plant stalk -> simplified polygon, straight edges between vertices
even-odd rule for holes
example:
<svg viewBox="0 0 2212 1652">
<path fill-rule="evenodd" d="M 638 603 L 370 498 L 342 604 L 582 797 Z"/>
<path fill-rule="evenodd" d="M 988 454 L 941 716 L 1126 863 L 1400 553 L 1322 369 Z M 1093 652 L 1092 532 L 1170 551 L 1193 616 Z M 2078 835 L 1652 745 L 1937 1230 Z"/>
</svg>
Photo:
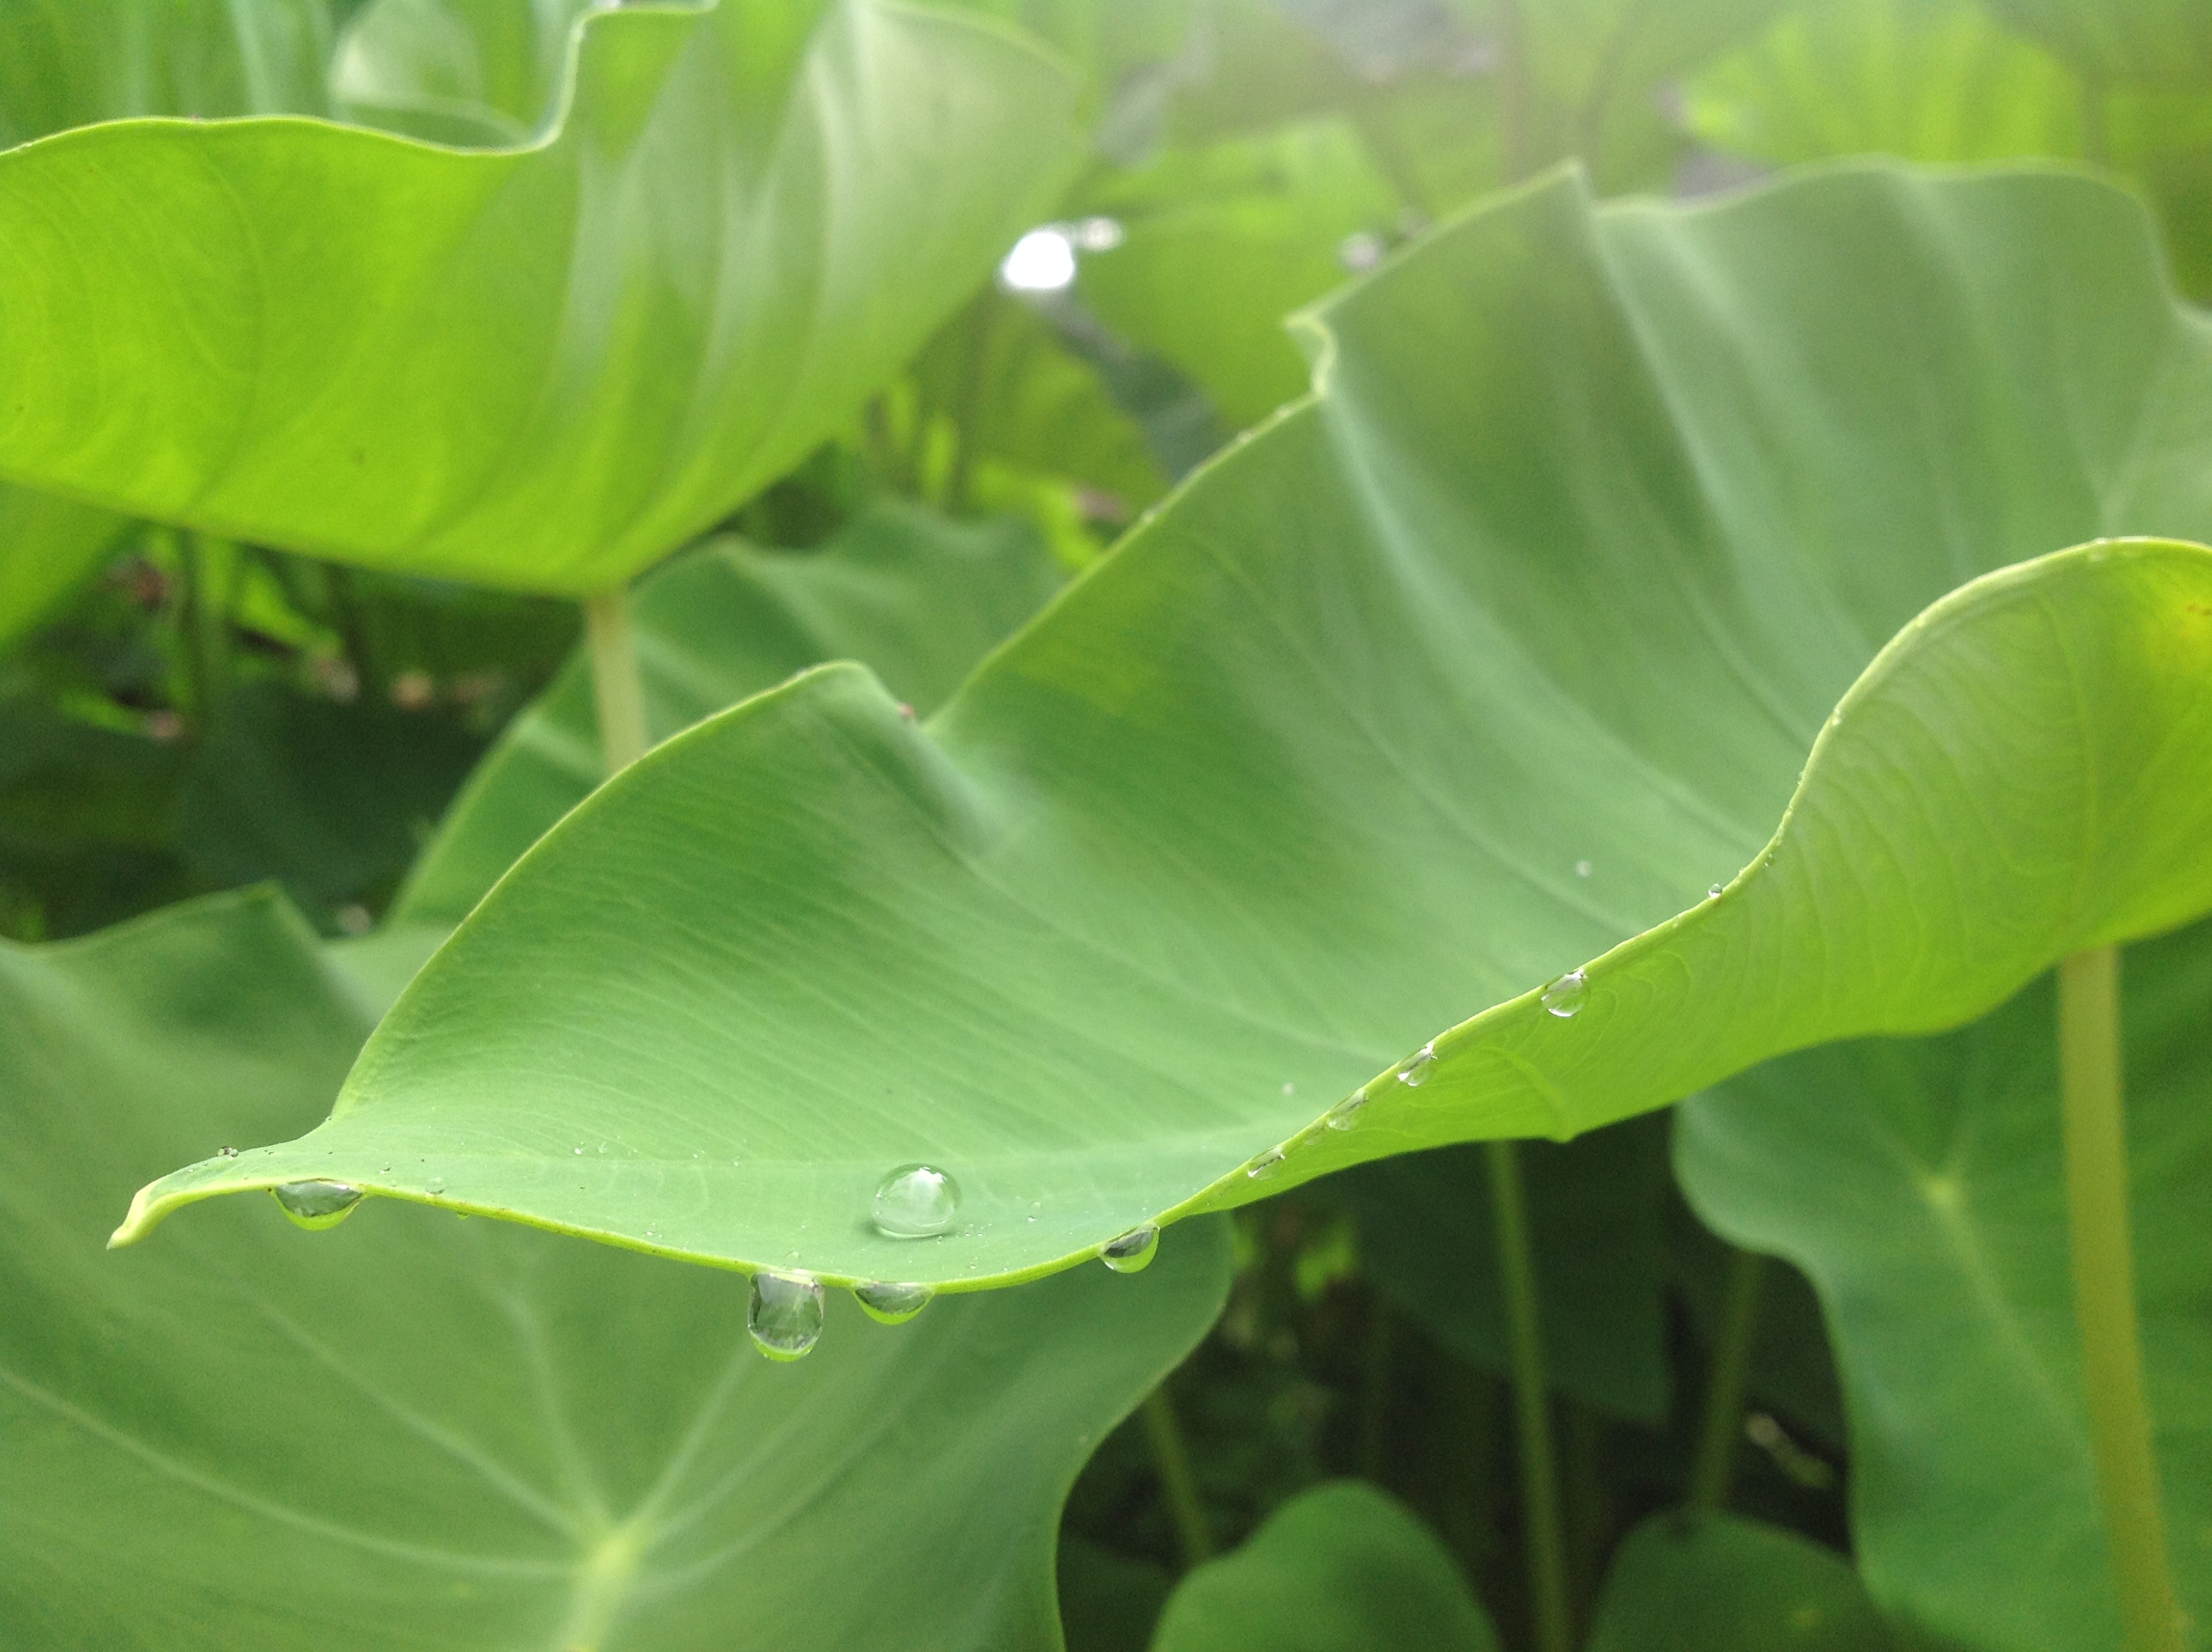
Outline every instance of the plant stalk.
<svg viewBox="0 0 2212 1652">
<path fill-rule="evenodd" d="M 1522 1497 L 1537 1652 L 1572 1652 L 1558 1465 L 1553 1434 L 1531 1244 L 1516 1144 L 1509 1140 L 1486 1143 L 1499 1264 L 1504 1291 L 1512 1379 L 1515 1392 Z"/>
<path fill-rule="evenodd" d="M 1142 1408 L 1148 1440 L 1162 1489 L 1176 1530 L 1186 1571 L 1212 1557 L 1214 1549 L 1181 1425 L 1164 1381 L 1146 1400 Z"/>
<path fill-rule="evenodd" d="M 2065 1174 L 2075 1303 L 2093 1458 L 2108 1532 L 2127 1647 L 2133 1652 L 2184 1652 L 2181 1619 L 2168 1562 L 2151 1423 L 2145 1391 L 2132 1263 L 2124 1110 L 2118 954 L 2106 946 L 2075 954 L 2061 963 L 2058 979 L 2058 1022 Z"/>
<path fill-rule="evenodd" d="M 1382 1485 L 1387 1465 L 1393 1382 L 1395 1318 L 1389 1304 L 1379 1294 L 1370 1296 L 1366 1343 L 1364 1351 L 1358 1448 L 1360 1474 L 1372 1483 Z"/>
<path fill-rule="evenodd" d="M 1724 1290 L 1722 1319 L 1711 1370 L 1701 1427 L 1686 1500 L 1693 1509 L 1716 1512 L 1727 1503 L 1741 1438 L 1765 1259 L 1755 1253 L 1730 1247 Z"/>
<path fill-rule="evenodd" d="M 608 773 L 617 773 L 642 756 L 651 744 L 625 588 L 619 586 L 586 598 L 584 605 L 598 722 Z"/>
</svg>

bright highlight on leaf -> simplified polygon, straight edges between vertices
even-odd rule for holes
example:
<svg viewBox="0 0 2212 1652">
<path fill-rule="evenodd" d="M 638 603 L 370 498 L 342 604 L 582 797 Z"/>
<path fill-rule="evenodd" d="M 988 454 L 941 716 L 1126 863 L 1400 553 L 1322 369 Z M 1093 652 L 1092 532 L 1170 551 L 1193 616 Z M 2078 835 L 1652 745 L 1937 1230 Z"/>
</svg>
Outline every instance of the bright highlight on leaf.
<svg viewBox="0 0 2212 1652">
<path fill-rule="evenodd" d="M 1572 1133 L 1671 1101 L 1778 1051 L 1853 1034 L 1931 1030 L 1977 1015 L 2071 949 L 2173 926 L 2212 906 L 2212 551 L 2149 539 L 2054 549 L 2116 531 L 2212 535 L 2212 338 L 2161 289 L 2142 217 L 2117 191 L 2057 174 L 1942 179 L 1875 167 L 1818 176 L 1717 209 L 1591 208 L 1570 181 L 1542 185 L 1440 234 L 1315 318 L 1320 394 L 1218 462 L 1104 568 L 1001 651 L 927 729 L 851 668 L 813 672 L 667 744 L 568 817 L 465 924 L 372 1040 L 328 1124 L 297 1142 L 182 1170 L 139 1194 L 118 1242 L 187 1200 L 307 1174 L 707 1260 L 957 1288 L 1032 1278 L 1162 1218 L 1244 1201 L 1358 1161 L 1455 1139 Z M 916 1162 L 945 1169 L 963 1190 L 959 1225 L 922 1248 L 876 1233 L 866 1212 L 885 1171 Z M 1328 1104 L 1365 1086 L 1352 1129 L 1327 1128 Z"/>
</svg>

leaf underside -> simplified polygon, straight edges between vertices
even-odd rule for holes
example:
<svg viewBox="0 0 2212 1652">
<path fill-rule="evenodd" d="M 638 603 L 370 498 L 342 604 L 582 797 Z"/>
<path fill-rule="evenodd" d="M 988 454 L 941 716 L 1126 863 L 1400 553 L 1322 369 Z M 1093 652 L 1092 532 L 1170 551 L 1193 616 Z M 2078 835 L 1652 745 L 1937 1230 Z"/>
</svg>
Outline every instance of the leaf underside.
<svg viewBox="0 0 2212 1652">
<path fill-rule="evenodd" d="M 918 727 L 858 668 L 817 671 L 672 741 L 597 794 L 532 850 L 424 971 L 370 1043 L 328 1123 L 296 1142 L 185 1169 L 141 1193 L 119 1241 L 187 1200 L 315 1173 L 707 1261 L 977 1286 L 1044 1274 L 1142 1222 L 1236 1204 L 1359 1161 L 1462 1139 L 1577 1132 L 1674 1100 L 1778 1052 L 1849 1036 L 1934 1030 L 1981 1014 L 2069 950 L 2173 927 L 2212 906 L 2212 551 L 2151 538 L 2055 549 L 2118 533 L 2212 537 L 2212 334 L 2164 288 L 2145 219 L 2120 192 L 2063 173 L 1937 175 L 1866 167 L 1817 174 L 1715 208 L 1592 207 L 1571 179 L 1545 183 L 1436 234 L 1312 318 L 1318 392 L 1221 458 Z M 866 1217 L 878 1178 L 913 1160 L 950 1170 L 966 1195 L 952 1231 L 919 1243 L 878 1236 Z M 1547 1013 L 1544 984 L 1588 963 L 1576 1014 Z M 1343 1131 L 1322 1118 L 1354 1092 L 1369 1097 Z M 1392 1076 L 1439 1029 L 1434 1062 Z"/>
</svg>

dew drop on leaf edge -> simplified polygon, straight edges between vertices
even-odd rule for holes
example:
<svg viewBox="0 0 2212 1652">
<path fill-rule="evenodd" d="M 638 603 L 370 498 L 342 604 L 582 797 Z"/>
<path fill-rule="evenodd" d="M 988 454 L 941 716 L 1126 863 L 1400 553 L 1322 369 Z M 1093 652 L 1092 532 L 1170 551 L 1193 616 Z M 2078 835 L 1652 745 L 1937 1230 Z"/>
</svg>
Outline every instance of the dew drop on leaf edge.
<svg viewBox="0 0 2212 1652">
<path fill-rule="evenodd" d="M 1154 1260 L 1158 1248 L 1159 1230 L 1156 1224 L 1146 1224 L 1130 1230 L 1102 1245 L 1097 1254 L 1105 1266 L 1116 1272 L 1131 1273 L 1141 1271 Z"/>
<path fill-rule="evenodd" d="M 1541 996 L 1542 1007 L 1554 1017 L 1572 1018 L 1583 1006 L 1587 994 L 1587 980 L 1585 969 L 1577 969 L 1560 977 L 1547 987 Z"/>
<path fill-rule="evenodd" d="M 825 1313 L 825 1294 L 820 1284 L 807 1275 L 760 1272 L 752 1276 L 747 1327 L 757 1347 L 769 1359 L 784 1363 L 801 1357 L 812 1348 L 821 1335 Z"/>
<path fill-rule="evenodd" d="M 313 1180 L 281 1184 L 270 1191 L 289 1218 L 297 1225 L 313 1231 L 327 1229 L 343 1220 L 361 1201 L 362 1195 L 360 1188 L 338 1181 Z"/>
<path fill-rule="evenodd" d="M 890 1171 L 878 1185 L 872 1200 L 871 1217 L 876 1230 L 885 1236 L 903 1239 L 935 1237 L 951 1230 L 961 1199 L 957 1184 L 948 1173 L 927 1164 L 908 1163 Z"/>
<path fill-rule="evenodd" d="M 1424 1047 L 1405 1063 L 1396 1074 L 1399 1081 L 1409 1087 L 1418 1087 L 1425 1082 L 1437 1058 L 1433 1041 Z"/>
<path fill-rule="evenodd" d="M 918 1284 L 871 1282 L 854 1286 L 853 1294 L 866 1314 L 872 1319 L 888 1325 L 902 1324 L 917 1316 L 933 1297 L 933 1292 L 928 1286 Z"/>
<path fill-rule="evenodd" d="M 1358 1115 L 1367 1104 L 1369 1099 L 1364 1090 L 1356 1092 L 1333 1108 L 1324 1118 L 1328 1129 L 1341 1132 L 1351 1130 L 1358 1121 Z"/>
</svg>

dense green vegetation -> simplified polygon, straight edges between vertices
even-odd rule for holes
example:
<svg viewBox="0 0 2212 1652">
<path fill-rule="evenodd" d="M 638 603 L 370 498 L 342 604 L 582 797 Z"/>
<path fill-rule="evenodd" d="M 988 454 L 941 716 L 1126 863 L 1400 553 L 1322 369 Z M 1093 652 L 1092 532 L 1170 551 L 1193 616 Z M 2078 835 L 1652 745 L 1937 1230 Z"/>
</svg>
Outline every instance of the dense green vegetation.
<svg viewBox="0 0 2212 1652">
<path fill-rule="evenodd" d="M 12 1647 L 1265 1649 L 2101 1649 L 2212 1645 L 2212 13 L 2174 0 L 0 0 L 0 1642 Z"/>
</svg>

